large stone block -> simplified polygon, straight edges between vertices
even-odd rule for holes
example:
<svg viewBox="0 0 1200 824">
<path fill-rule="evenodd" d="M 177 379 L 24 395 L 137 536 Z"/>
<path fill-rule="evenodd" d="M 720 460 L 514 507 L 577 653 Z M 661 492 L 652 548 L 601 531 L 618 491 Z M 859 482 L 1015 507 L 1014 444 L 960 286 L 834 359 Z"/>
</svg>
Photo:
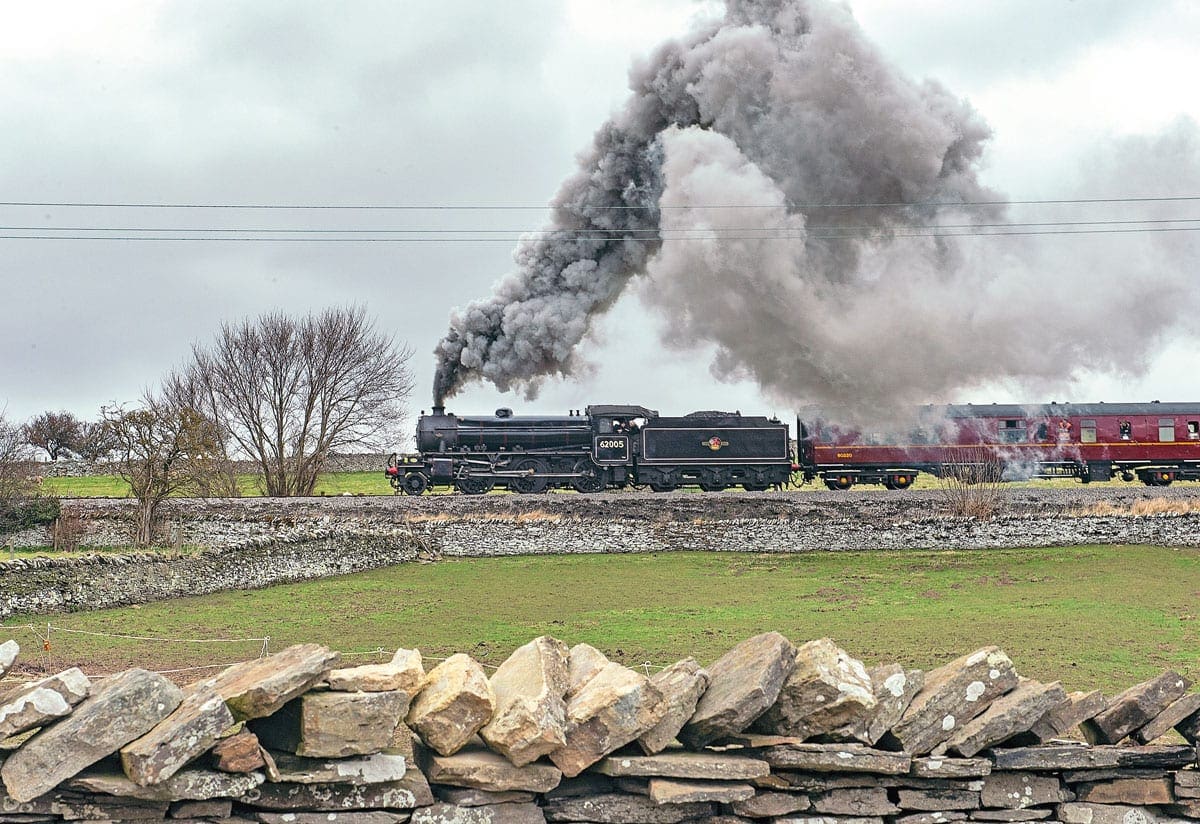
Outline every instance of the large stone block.
<svg viewBox="0 0 1200 824">
<path fill-rule="evenodd" d="M 413 696 L 419 691 L 425 675 L 421 653 L 417 650 L 398 649 L 389 663 L 381 664 L 368 664 L 350 668 L 335 669 L 330 671 L 326 680 L 330 689 L 338 691 L 388 692 L 393 691 L 403 691 Z"/>
<path fill-rule="evenodd" d="M 78 704 L 88 696 L 91 686 L 89 679 L 76 667 L 18 688 L 0 699 L 0 740 L 48 724 L 70 713 L 72 707 Z"/>
<path fill-rule="evenodd" d="M 731 753 L 671 751 L 647 756 L 610 756 L 599 761 L 592 768 L 594 772 L 614 777 L 664 777 L 701 780 L 741 781 L 765 776 L 770 773 L 770 765 L 764 760 Z"/>
<path fill-rule="evenodd" d="M 662 694 L 645 676 L 614 662 L 610 662 L 570 699 L 567 707 L 564 745 L 550 753 L 550 759 L 569 777 L 575 776 L 607 754 L 633 741 L 663 720 L 667 710 Z"/>
<path fill-rule="evenodd" d="M 331 759 L 305 758 L 280 752 L 272 754 L 277 770 L 276 781 L 286 783 L 317 784 L 331 783 L 360 785 L 392 782 L 402 780 L 408 770 L 408 763 L 403 756 L 380 753 L 362 756 Z"/>
<path fill-rule="evenodd" d="M 984 807 L 1017 809 L 1059 803 L 1074 800 L 1073 796 L 1065 789 L 1057 776 L 1045 776 L 1026 773 L 1002 773 L 994 772 L 984 779 L 983 789 L 980 794 L 981 802 Z"/>
<path fill-rule="evenodd" d="M 342 812 L 346 811 L 379 809 L 398 810 L 428 806 L 435 802 L 427 780 L 420 770 L 411 767 L 400 781 L 372 784 L 298 784 L 266 783 L 237 798 L 241 803 L 258 809 L 301 812 L 318 811 Z"/>
<path fill-rule="evenodd" d="M 1024 680 L 1011 692 L 995 700 L 985 711 L 956 729 L 945 743 L 949 750 L 969 758 L 986 749 L 1027 731 L 1051 709 L 1061 704 L 1066 698 L 1066 693 L 1058 682 L 1047 685 L 1033 680 Z"/>
<path fill-rule="evenodd" d="M 300 644 L 285 649 L 278 653 L 238 664 L 228 668 L 212 678 L 200 682 L 189 689 L 209 688 L 220 694 L 226 701 L 236 720 L 246 720 L 264 717 L 273 714 L 294 698 L 305 692 L 322 678 L 326 672 L 339 662 L 339 655 L 323 646 L 315 644 Z"/>
<path fill-rule="evenodd" d="M 214 745 L 211 754 L 211 760 L 215 769 L 225 772 L 236 773 L 245 773 L 260 769 L 265 766 L 264 752 L 257 737 L 251 732 L 243 728 L 235 734 L 222 739 Z"/>
<path fill-rule="evenodd" d="M 1159 805 L 1171 804 L 1175 801 L 1171 779 L 1165 776 L 1157 778 L 1137 778 L 1117 779 L 1103 782 L 1079 784 L 1076 788 L 1077 801 L 1104 804 Z"/>
<path fill-rule="evenodd" d="M 536 803 L 504 803 L 484 806 L 464 807 L 441 803 L 437 803 L 432 806 L 418 809 L 413 814 L 409 824 L 545 824 L 546 818 Z"/>
<path fill-rule="evenodd" d="M 775 702 L 753 722 L 753 729 L 764 733 L 792 736 L 804 739 L 829 733 L 845 725 L 864 722 L 875 710 L 877 701 L 870 679 L 863 665 L 827 638 L 806 642 L 797 649 L 794 668 L 785 681 Z"/>
<path fill-rule="evenodd" d="M 1041 743 L 1066 736 L 1076 727 L 1103 711 L 1108 702 L 1102 692 L 1098 690 L 1087 692 L 1078 691 L 1069 693 L 1061 704 L 1047 712 L 1031 729 L 1028 734 L 1029 741 L 1022 740 L 1021 743 Z"/>
<path fill-rule="evenodd" d="M 668 667 L 652 676 L 651 682 L 663 695 L 666 713 L 661 721 L 637 740 L 644 753 L 651 754 L 661 752 L 673 742 L 685 723 L 692 717 L 699 699 L 709 684 L 709 674 L 692 658 L 687 658 Z"/>
<path fill-rule="evenodd" d="M 532 762 L 565 744 L 566 704 L 564 698 L 568 685 L 568 647 L 562 642 L 548 636 L 541 636 L 513 652 L 489 679 L 495 701 L 495 708 L 490 721 L 481 728 L 480 735 L 492 749 L 501 753 L 518 766 Z"/>
<path fill-rule="evenodd" d="M 687 821 L 709 821 L 715 813 L 715 805 L 705 802 L 660 805 L 645 796 L 621 794 L 608 794 L 577 798 L 561 798 L 548 801 L 542 809 L 548 822 L 594 822 L 598 824 L 627 824 L 632 821 L 641 824 L 680 824 Z"/>
<path fill-rule="evenodd" d="M 890 801 L 887 789 L 879 788 L 854 788 L 836 789 L 810 797 L 813 811 L 822 814 L 854 817 L 895 815 L 900 809 Z"/>
<path fill-rule="evenodd" d="M 899 788 L 897 805 L 902 809 L 928 812 L 966 810 L 974 810 L 980 808 L 980 792 L 962 789 L 911 789 Z"/>
<path fill-rule="evenodd" d="M 272 812 L 256 811 L 252 820 L 264 824 L 407 824 L 410 820 L 410 813 L 376 810 L 374 811 L 359 811 L 312 813 Z M 227 822 L 218 822 L 215 824 L 242 824 L 243 819 L 233 819 Z"/>
<path fill-rule="evenodd" d="M 454 654 L 428 673 L 419 694 L 413 702 L 407 717 L 407 726 L 417 733 L 425 744 L 443 755 L 450 755 L 462 748 L 491 718 L 496 704 L 488 678 L 479 664 L 465 654 Z"/>
<path fill-rule="evenodd" d="M 239 796 L 261 785 L 266 778 L 262 773 L 232 774 L 200 769 L 183 769 L 151 787 L 138 784 L 126 776 L 112 769 L 91 769 L 68 781 L 70 789 L 151 801 L 178 801 L 193 800 L 198 801 Z"/>
<path fill-rule="evenodd" d="M 923 778 L 947 779 L 960 778 L 973 778 L 986 776 L 991 773 L 992 766 L 991 761 L 985 758 L 969 758 L 961 759 L 930 756 L 930 757 L 913 759 L 911 772 L 913 776 Z"/>
<path fill-rule="evenodd" d="M 1186 694 L 1166 708 L 1147 724 L 1134 732 L 1132 737 L 1137 741 L 1143 744 L 1148 744 L 1167 734 L 1173 728 L 1183 725 L 1186 720 L 1194 714 L 1200 711 L 1200 693 Z"/>
<path fill-rule="evenodd" d="M 703 802 L 712 802 L 728 804 L 749 799 L 756 793 L 752 785 L 738 782 L 704 781 L 658 778 L 650 778 L 648 785 L 648 794 L 651 800 L 659 804 L 673 804 Z"/>
<path fill-rule="evenodd" d="M 543 762 L 539 762 L 517 767 L 505 758 L 482 747 L 473 745 L 446 757 L 425 749 L 418 750 L 418 761 L 425 774 L 433 783 L 498 792 L 518 791 L 544 793 L 553 789 L 561 782 L 562 774 L 558 768 Z"/>
<path fill-rule="evenodd" d="M 199 689 L 187 695 L 177 709 L 161 721 L 145 735 L 121 748 L 120 753 L 123 768 L 127 776 L 139 785 L 157 784 L 169 778 L 190 762 L 211 748 L 222 733 L 234 725 L 234 719 L 223 698 L 211 689 Z"/>
<path fill-rule="evenodd" d="M 1093 744 L 1116 744 L 1136 730 L 1146 725 L 1173 703 L 1183 697 L 1192 682 L 1173 671 L 1168 671 L 1155 678 L 1132 687 L 1115 697 L 1106 709 L 1081 726 L 1086 738 Z"/>
<path fill-rule="evenodd" d="M 1122 805 L 1112 805 L 1076 802 L 1061 804 L 1056 809 L 1056 818 L 1065 824 L 1185 824 L 1189 820 L 1166 815 L 1147 807 Z"/>
<path fill-rule="evenodd" d="M 692 748 L 699 748 L 722 737 L 743 731 L 775 702 L 783 685 L 795 667 L 795 648 L 781 633 L 769 632 L 745 640 L 729 651 L 708 669 L 711 682 L 697 704 L 695 713 L 679 734 L 679 739 Z"/>
<path fill-rule="evenodd" d="M 146 733 L 180 704 L 182 696 L 180 689 L 162 676 L 139 669 L 132 669 L 104 680 L 69 716 L 38 733 L 4 761 L 0 774 L 10 796 L 19 801 L 29 801 L 77 774 L 87 767 L 116 752 L 121 747 Z"/>
<path fill-rule="evenodd" d="M 1137 747 L 1059 745 L 1049 746 L 993 750 L 994 770 L 1018 770 L 1049 771 L 1124 768 L 1152 768 L 1173 769 L 1185 767 L 1196 762 L 1196 750 L 1194 746 L 1166 745 Z"/>
<path fill-rule="evenodd" d="M 396 726 L 408 710 L 409 694 L 402 691 L 386 692 L 318 692 L 308 693 L 290 702 L 273 715 L 251 723 L 251 728 L 264 746 L 314 758 L 342 757 L 378 753 L 390 746 Z"/>
<path fill-rule="evenodd" d="M 808 810 L 812 804 L 807 795 L 787 792 L 759 791 L 752 797 L 743 801 L 735 802 L 730 806 L 735 814 L 750 818 L 767 818 L 787 815 Z"/>
<path fill-rule="evenodd" d="M 761 757 L 776 768 L 826 773 L 872 773 L 890 775 L 905 775 L 911 770 L 912 758 L 908 754 L 877 750 L 854 744 L 800 744 L 771 747 L 761 753 Z"/>
<path fill-rule="evenodd" d="M 868 669 L 877 704 L 872 713 L 836 731 L 834 736 L 843 740 L 854 739 L 873 746 L 880 742 L 899 721 L 912 701 L 924 685 L 925 673 L 918 669 L 906 669 L 897 663 Z"/>
<path fill-rule="evenodd" d="M 1017 686 L 1018 677 L 1008 656 L 997 647 L 986 647 L 953 661 L 926 674 L 924 685 L 891 732 L 904 751 L 916 755 L 926 754 L 945 741 L 962 725 L 984 711 L 995 699 Z"/>
<path fill-rule="evenodd" d="M 610 663 L 609 659 L 597 649 L 585 643 L 580 643 L 571 648 L 569 654 L 569 683 L 565 698 L 569 699 L 581 690 L 590 680 Z"/>
</svg>

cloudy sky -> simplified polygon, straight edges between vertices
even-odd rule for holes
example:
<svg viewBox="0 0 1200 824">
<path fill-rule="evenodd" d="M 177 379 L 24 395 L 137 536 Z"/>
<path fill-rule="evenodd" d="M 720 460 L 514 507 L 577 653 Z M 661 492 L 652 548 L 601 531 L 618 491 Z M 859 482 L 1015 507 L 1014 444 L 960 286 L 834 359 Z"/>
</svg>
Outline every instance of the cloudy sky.
<svg viewBox="0 0 1200 824">
<path fill-rule="evenodd" d="M 720 3 L 685 0 L 513 0 L 509 2 L 126 2 L 9 4 L 0 33 L 0 201 L 15 203 L 539 206 L 549 201 L 600 123 L 625 101 L 630 62 L 723 8 Z M 443 230 L 500 230 L 500 237 L 538 228 L 546 215 L 537 210 L 297 210 L 114 208 L 0 205 L 0 405 L 13 420 L 58 407 L 92 418 L 102 403 L 131 400 L 225 321 L 276 309 L 300 314 L 334 304 L 364 303 L 383 328 L 413 347 L 418 390 L 413 410 L 428 405 L 435 347 L 453 308 L 488 295 L 494 281 L 512 269 L 513 242 L 438 241 Z M 905 74 L 936 79 L 974 106 L 995 132 L 985 154 L 983 182 L 1015 200 L 1176 195 L 1156 179 L 1095 174 L 1108 146 L 1183 129 L 1200 117 L 1200 4 L 1182 0 L 972 0 L 858 0 L 850 4 L 865 33 Z M 710 372 L 711 349 L 664 351 L 658 340 L 662 321 L 633 294 L 625 294 L 583 344 L 591 369 L 545 386 L 536 403 L 477 384 L 453 399 L 452 408 L 475 412 L 503 405 L 554 412 L 598 402 L 640 402 L 670 413 L 715 407 L 787 414 L 752 382 L 718 382 Z M 1060 381 L 975 387 L 970 394 L 928 400 L 993 401 L 1198 399 L 1193 332 L 1183 323 L 1155 344 L 1156 355 L 1127 374 L 1066 368 Z M 419 243 L 15 239 L 11 235 L 93 235 L 96 226 L 117 238 L 149 238 L 148 229 L 223 229 L 418 230 Z M 1125 255 L 1121 237 L 1044 241 L 1089 244 L 1090 254 Z M 1138 312 L 1139 283 L 1111 298 Z M 1200 217 L 1200 202 L 1175 206 L 1169 217 Z"/>
</svg>

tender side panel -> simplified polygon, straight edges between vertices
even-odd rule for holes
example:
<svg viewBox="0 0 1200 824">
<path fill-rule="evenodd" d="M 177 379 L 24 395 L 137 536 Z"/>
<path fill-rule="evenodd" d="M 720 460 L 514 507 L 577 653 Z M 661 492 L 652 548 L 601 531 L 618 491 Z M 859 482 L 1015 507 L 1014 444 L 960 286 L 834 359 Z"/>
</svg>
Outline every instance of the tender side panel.
<svg viewBox="0 0 1200 824">
<path fill-rule="evenodd" d="M 642 430 L 641 462 L 647 464 L 725 464 L 770 463 L 790 460 L 787 428 L 783 425 L 762 427 L 697 426 L 660 428 L 648 426 Z"/>
</svg>

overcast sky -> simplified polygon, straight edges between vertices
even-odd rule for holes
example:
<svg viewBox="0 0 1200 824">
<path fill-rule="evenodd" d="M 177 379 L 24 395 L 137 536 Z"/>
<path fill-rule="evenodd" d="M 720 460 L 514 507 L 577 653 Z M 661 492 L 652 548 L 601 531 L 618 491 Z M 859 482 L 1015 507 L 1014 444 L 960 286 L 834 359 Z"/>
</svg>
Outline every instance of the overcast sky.
<svg viewBox="0 0 1200 824">
<path fill-rule="evenodd" d="M 9 3 L 0 30 L 0 201 L 63 203 L 539 205 L 549 200 L 598 125 L 625 99 L 629 63 L 723 6 L 694 0 L 512 0 L 508 2 L 148 2 Z M 434 348 L 453 308 L 487 295 L 493 282 L 511 269 L 512 243 L 287 243 L 0 239 L 0 405 L 16 421 L 52 407 L 93 418 L 102 403 L 131 400 L 225 321 L 276 309 L 302 313 L 334 304 L 361 303 L 416 354 L 414 411 L 429 404 Z M 867 34 L 910 76 L 936 78 L 975 107 L 993 128 L 983 181 L 1014 199 L 1051 199 L 1078 190 L 1090 159 L 1120 137 L 1160 132 L 1185 116 L 1200 120 L 1200 5 L 1189 0 L 995 0 L 858 0 L 850 5 Z M 596 403 L 631 402 L 677 413 L 708 407 L 786 414 L 749 383 L 719 384 L 709 373 L 709 351 L 664 354 L 657 337 L 659 321 L 630 293 L 600 323 L 584 354 L 595 368 L 571 381 L 550 383 L 533 405 L 478 384 L 451 401 L 452 409 L 475 412 L 502 406 L 555 412 Z M 3 227 L 420 229 L 536 230 L 544 216 L 536 211 L 296 211 L 125 209 L 0 206 Z M 1198 400 L 1193 338 L 1177 338 L 1139 379 L 1078 372 L 1048 397 L 1030 396 L 1028 386 L 999 386 L 949 401 Z M 1094 197 L 1155 196 L 1136 180 L 1112 179 Z M 1137 311 L 1136 284 L 1120 299 Z"/>
</svg>

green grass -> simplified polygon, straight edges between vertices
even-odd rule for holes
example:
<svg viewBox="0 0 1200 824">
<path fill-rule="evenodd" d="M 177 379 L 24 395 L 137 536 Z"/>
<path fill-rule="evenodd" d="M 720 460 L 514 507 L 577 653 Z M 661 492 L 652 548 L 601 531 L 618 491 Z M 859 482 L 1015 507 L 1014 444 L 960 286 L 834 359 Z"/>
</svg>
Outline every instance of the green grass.
<svg viewBox="0 0 1200 824">
<path fill-rule="evenodd" d="M 347 653 L 416 646 L 431 657 L 463 650 L 494 666 L 517 646 L 545 632 L 571 643 L 588 642 L 629 665 L 663 665 L 690 654 L 707 664 L 744 637 L 775 629 L 797 642 L 828 635 L 869 664 L 898 661 L 924 669 L 989 643 L 1006 649 L 1024 676 L 1062 681 L 1068 689 L 1122 688 L 1171 666 L 1194 678 L 1200 675 L 1200 608 L 1200 551 L 1149 547 L 1086 547 L 961 551 L 854 552 L 777 555 L 729 553 L 545 556 L 446 561 L 427 565 L 412 564 L 320 581 L 176 600 L 134 608 L 11 620 L 7 624 L 46 624 L 86 631 L 179 638 L 238 638 L 270 636 L 272 650 L 297 642 L 319 641 Z M 51 666 L 83 665 L 88 672 L 139 665 L 161 668 L 232 662 L 257 655 L 261 642 L 210 644 L 158 643 L 55 632 Z M 33 646 L 32 661 L 44 657 L 30 630 L 12 630 L 20 642 Z"/>
<path fill-rule="evenodd" d="M 129 497 L 129 485 L 118 476 L 90 476 L 86 477 L 49 477 L 42 480 L 42 488 L 46 493 L 60 497 L 109 497 L 120 498 Z M 315 495 L 391 495 L 393 491 L 382 471 L 376 472 L 327 473 L 320 476 L 315 491 Z M 239 488 L 244 496 L 259 496 L 263 494 L 261 480 L 256 475 L 239 475 L 238 480 Z"/>
<path fill-rule="evenodd" d="M 42 489 L 49 494 L 61 497 L 129 497 L 129 485 L 116 476 L 48 477 L 42 481 Z M 314 492 L 317 496 L 358 495 L 392 495 L 393 491 L 382 471 L 372 472 L 327 473 L 320 476 Z M 1015 488 L 1053 488 L 1078 485 L 1078 481 L 1070 479 L 1013 482 L 1006 485 Z M 239 488 L 244 496 L 259 496 L 263 494 L 260 478 L 253 475 L 240 475 Z M 939 480 L 923 472 L 915 482 L 913 489 L 939 489 Z M 831 493 L 818 481 L 800 488 L 799 491 L 843 495 L 843 492 Z M 1099 487 L 1126 486 L 1118 481 L 1092 484 Z M 882 491 L 883 487 L 876 485 L 864 485 L 853 490 L 869 490 Z M 686 488 L 682 491 L 700 492 L 699 488 Z M 449 491 L 444 487 L 440 487 L 438 493 Z M 496 494 L 508 494 L 497 490 Z"/>
</svg>

